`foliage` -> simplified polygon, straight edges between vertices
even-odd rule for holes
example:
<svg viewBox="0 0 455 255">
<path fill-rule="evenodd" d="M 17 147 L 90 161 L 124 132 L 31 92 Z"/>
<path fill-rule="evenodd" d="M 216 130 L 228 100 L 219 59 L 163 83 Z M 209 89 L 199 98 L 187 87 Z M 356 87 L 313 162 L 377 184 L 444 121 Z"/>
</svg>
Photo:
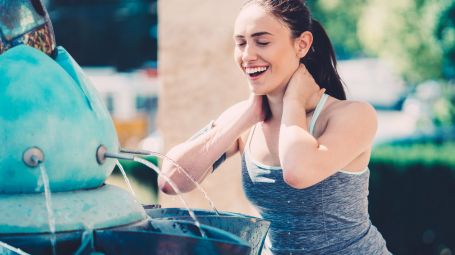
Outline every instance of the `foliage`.
<svg viewBox="0 0 455 255">
<path fill-rule="evenodd" d="M 453 156 L 455 152 L 455 142 L 437 144 L 429 143 L 400 142 L 395 144 L 381 145 L 374 149 L 370 165 L 371 175 L 369 201 L 369 210 L 372 222 L 379 230 L 385 239 L 389 250 L 394 254 L 442 254 L 455 247 L 455 216 L 455 199 L 452 195 L 455 191 L 455 160 Z"/>
<path fill-rule="evenodd" d="M 367 51 L 389 60 L 394 65 L 395 69 L 400 71 L 406 80 L 412 83 L 416 83 L 431 79 L 437 79 L 444 78 L 443 67 L 444 51 L 439 41 L 436 36 L 436 32 L 438 25 L 445 18 L 441 15 L 446 10 L 451 0 L 397 0 L 392 2 L 379 0 L 370 0 L 362 15 L 359 20 L 359 27 L 358 34 L 362 43 Z"/>
<path fill-rule="evenodd" d="M 443 79 L 447 80 L 455 78 L 455 2 L 451 0 L 397 0 L 393 1 L 373 0 L 352 0 L 348 1 L 336 0 L 307 0 L 308 4 L 312 10 L 315 18 L 321 21 L 330 37 L 339 57 L 348 58 L 364 55 L 375 56 L 388 60 L 404 77 L 409 82 L 415 84 L 431 79 Z"/>
<path fill-rule="evenodd" d="M 407 169 L 409 165 L 418 165 L 430 168 L 437 166 L 444 166 L 455 170 L 455 151 L 455 142 L 449 142 L 438 144 L 429 142 L 419 143 L 415 143 L 411 142 L 407 143 L 405 141 L 398 143 L 399 142 L 389 145 L 380 145 L 374 148 L 371 158 L 372 164 L 387 164 L 394 165 L 397 171 L 403 171 L 403 169 Z"/>
<path fill-rule="evenodd" d="M 355 57 L 363 54 L 362 51 L 362 46 L 357 35 L 357 23 L 360 16 L 363 11 L 365 5 L 368 0 L 352 0 L 348 1 L 336 0 L 313 0 L 307 2 L 315 19 L 321 22 L 328 34 L 339 58 L 344 59 Z"/>
<path fill-rule="evenodd" d="M 444 84 L 442 87 L 442 95 L 436 100 L 432 106 L 433 113 L 434 117 L 433 122 L 436 126 L 442 127 L 447 126 L 451 126 L 455 125 L 455 84 Z"/>
<path fill-rule="evenodd" d="M 455 79 L 455 2 L 452 2 L 441 15 L 436 30 L 436 36 L 438 41 L 441 45 L 443 51 L 444 75 L 450 79 Z"/>
</svg>

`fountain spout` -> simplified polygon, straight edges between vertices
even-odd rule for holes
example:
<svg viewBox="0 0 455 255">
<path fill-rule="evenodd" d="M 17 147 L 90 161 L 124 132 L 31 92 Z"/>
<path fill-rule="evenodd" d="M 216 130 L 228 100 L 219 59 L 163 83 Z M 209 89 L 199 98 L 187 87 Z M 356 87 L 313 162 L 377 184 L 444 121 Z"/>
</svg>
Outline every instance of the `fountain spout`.
<svg viewBox="0 0 455 255">
<path fill-rule="evenodd" d="M 42 150 L 38 147 L 29 147 L 23 154 L 23 162 L 28 166 L 33 168 L 38 167 L 40 163 L 44 162 L 44 154 Z"/>
<path fill-rule="evenodd" d="M 110 152 L 106 152 L 104 155 L 105 158 L 110 158 L 121 159 L 130 160 L 134 160 L 134 156 L 128 155 L 117 153 Z"/>
<path fill-rule="evenodd" d="M 100 145 L 97 149 L 96 154 L 96 158 L 99 165 L 103 164 L 106 160 L 108 158 L 118 159 L 131 160 L 133 161 L 135 156 L 123 154 L 113 152 L 109 152 L 105 146 L 104 145 Z"/>
</svg>

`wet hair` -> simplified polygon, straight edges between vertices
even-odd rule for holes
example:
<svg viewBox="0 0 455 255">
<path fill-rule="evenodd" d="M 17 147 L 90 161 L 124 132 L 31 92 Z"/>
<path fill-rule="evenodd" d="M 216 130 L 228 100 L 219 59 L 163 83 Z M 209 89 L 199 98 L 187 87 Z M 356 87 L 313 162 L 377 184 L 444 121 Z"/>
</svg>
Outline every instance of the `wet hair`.
<svg viewBox="0 0 455 255">
<path fill-rule="evenodd" d="M 342 81 L 336 69 L 336 56 L 333 47 L 327 34 L 321 24 L 312 17 L 311 13 L 304 0 L 248 0 L 244 3 L 243 7 L 253 3 L 257 4 L 273 15 L 279 20 L 285 23 L 290 29 L 293 37 L 296 38 L 306 31 L 310 31 L 313 36 L 313 41 L 312 46 L 306 55 L 300 60 L 306 67 L 312 75 L 316 82 L 321 88 L 325 88 L 328 95 L 344 101 L 346 97 Z M 271 117 L 269 106 L 264 104 L 263 106 L 268 114 L 266 114 L 266 120 Z"/>
</svg>

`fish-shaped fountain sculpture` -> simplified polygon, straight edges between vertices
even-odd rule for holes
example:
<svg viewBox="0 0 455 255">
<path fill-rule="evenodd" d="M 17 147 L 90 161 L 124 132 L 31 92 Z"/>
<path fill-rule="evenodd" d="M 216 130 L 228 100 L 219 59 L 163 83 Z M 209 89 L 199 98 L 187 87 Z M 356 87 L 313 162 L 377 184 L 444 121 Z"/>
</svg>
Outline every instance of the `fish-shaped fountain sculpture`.
<svg viewBox="0 0 455 255">
<path fill-rule="evenodd" d="M 104 156 L 107 152 L 116 153 L 120 152 L 117 135 L 111 117 L 102 100 L 79 65 L 64 48 L 56 45 L 51 22 L 44 6 L 40 0 L 0 0 L 0 251 L 6 247 L 14 247 L 31 254 L 89 254 L 94 251 L 109 254 L 250 254 L 251 246 L 238 236 L 213 226 L 202 225 L 201 229 L 205 236 L 201 236 L 201 230 L 191 221 L 179 219 L 170 220 L 150 219 L 142 205 L 127 191 L 104 183 L 115 167 L 116 160 Z M 267 231 L 262 224 L 262 241 Z M 92 240 L 86 241 L 88 235 Z"/>
</svg>

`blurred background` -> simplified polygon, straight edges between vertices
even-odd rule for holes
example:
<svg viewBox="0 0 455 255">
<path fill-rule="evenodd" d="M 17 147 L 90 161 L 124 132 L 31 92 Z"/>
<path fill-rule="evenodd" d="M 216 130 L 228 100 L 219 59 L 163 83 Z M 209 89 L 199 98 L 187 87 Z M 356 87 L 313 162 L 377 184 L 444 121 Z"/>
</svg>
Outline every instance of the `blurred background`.
<svg viewBox="0 0 455 255">
<path fill-rule="evenodd" d="M 369 198 L 371 219 L 386 239 L 389 249 L 395 254 L 432 254 L 449 255 L 455 252 L 455 2 L 451 0 L 307 0 L 314 15 L 325 27 L 336 50 L 340 75 L 344 81 L 349 99 L 368 101 L 377 109 L 379 127 L 370 164 L 371 173 Z M 224 109 L 249 95 L 246 82 L 233 61 L 233 23 L 243 1 L 178 0 L 46 0 L 56 35 L 57 43 L 65 48 L 84 69 L 102 96 L 113 118 L 122 147 L 136 149 L 146 149 L 164 153 L 171 147 L 187 138 L 221 113 Z M 257 214 L 244 197 L 240 182 L 240 157 L 229 160 L 202 184 L 218 209 L 253 214 Z M 156 174 L 134 163 L 121 161 L 140 200 L 144 204 L 160 203 L 164 206 L 183 206 L 176 198 L 157 193 Z M 208 208 L 208 204 L 199 191 L 184 195 L 191 207 Z M 126 187 L 117 169 L 107 182 Z M 150 161 L 158 164 L 158 160 L 150 157 Z"/>
</svg>

